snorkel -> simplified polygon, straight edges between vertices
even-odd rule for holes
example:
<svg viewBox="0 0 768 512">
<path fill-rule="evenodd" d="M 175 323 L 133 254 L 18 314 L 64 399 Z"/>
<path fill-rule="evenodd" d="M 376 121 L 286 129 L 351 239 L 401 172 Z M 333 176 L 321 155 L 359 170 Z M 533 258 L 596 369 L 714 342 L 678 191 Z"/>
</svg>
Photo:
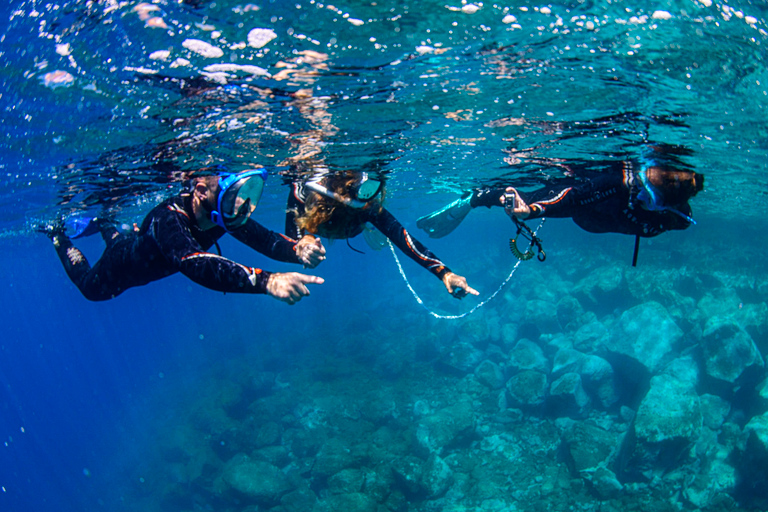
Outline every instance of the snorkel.
<svg viewBox="0 0 768 512">
<path fill-rule="evenodd" d="M 304 187 L 325 197 L 333 200 L 355 209 L 362 209 L 368 206 L 374 198 L 379 195 L 383 187 L 383 181 L 374 178 L 370 178 L 367 172 L 362 172 L 360 180 L 356 183 L 351 191 L 357 197 L 346 197 L 332 190 L 321 184 L 322 180 L 327 177 L 327 173 L 318 174 L 305 182 Z"/>
</svg>

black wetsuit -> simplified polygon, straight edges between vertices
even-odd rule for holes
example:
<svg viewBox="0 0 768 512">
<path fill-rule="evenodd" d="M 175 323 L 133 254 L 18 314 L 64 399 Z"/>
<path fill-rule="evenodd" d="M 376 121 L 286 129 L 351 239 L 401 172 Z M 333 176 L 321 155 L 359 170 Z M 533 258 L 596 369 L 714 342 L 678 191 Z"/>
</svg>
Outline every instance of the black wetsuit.
<svg viewBox="0 0 768 512">
<path fill-rule="evenodd" d="M 594 233 L 617 233 L 648 237 L 653 237 L 670 230 L 682 230 L 690 226 L 691 222 L 675 212 L 666 210 L 652 211 L 645 209 L 636 202 L 637 188 L 636 174 L 631 171 L 631 167 L 628 163 L 613 172 L 595 174 L 588 179 L 567 178 L 559 181 L 555 184 L 530 192 L 517 191 L 532 210 L 528 219 L 544 217 L 564 218 L 569 217 L 584 230 Z M 500 197 L 505 193 L 502 189 L 483 189 L 475 191 L 471 199 L 471 206 L 501 206 Z M 675 207 L 679 212 L 690 218 L 692 208 L 686 203 Z"/>
<path fill-rule="evenodd" d="M 363 232 L 366 223 L 370 223 L 383 234 L 406 255 L 440 279 L 451 270 L 435 255 L 426 247 L 413 237 L 407 231 L 392 214 L 385 209 L 374 208 L 358 209 L 346 213 L 358 216 L 353 229 L 346 233 L 345 238 L 352 238 Z M 301 238 L 303 234 L 296 223 L 296 218 L 305 213 L 305 192 L 301 183 L 294 183 L 288 200 L 285 232 L 287 236 L 297 239 Z M 319 235 L 323 236 L 322 231 Z"/>
<path fill-rule="evenodd" d="M 218 226 L 204 231 L 199 228 L 192 212 L 190 195 L 180 195 L 171 198 L 156 206 L 145 218 L 138 232 L 122 233 L 103 221 L 100 226 L 107 247 L 98 262 L 91 267 L 83 255 L 64 234 L 54 236 L 57 252 L 69 277 L 87 299 L 97 301 L 113 298 L 129 288 L 143 285 L 180 272 L 197 283 L 216 291 L 239 293 L 265 293 L 269 272 L 246 266 L 207 251 L 227 232 Z M 279 261 L 299 263 L 295 249 L 296 241 L 274 232 L 249 219 L 243 227 L 231 233 L 237 239 L 266 256 Z"/>
</svg>

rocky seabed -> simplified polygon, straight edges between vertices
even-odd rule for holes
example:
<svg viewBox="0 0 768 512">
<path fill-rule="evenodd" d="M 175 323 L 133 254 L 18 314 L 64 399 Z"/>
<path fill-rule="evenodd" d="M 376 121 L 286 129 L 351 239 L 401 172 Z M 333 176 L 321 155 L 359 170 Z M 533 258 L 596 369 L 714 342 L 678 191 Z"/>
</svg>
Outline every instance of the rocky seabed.
<svg viewBox="0 0 768 512">
<path fill-rule="evenodd" d="M 163 428 L 145 464 L 133 471 L 123 498 L 143 510 L 196 510 L 296 512 L 319 511 L 403 512 L 407 511 L 678 510 L 768 510 L 768 384 L 764 362 L 768 346 L 768 280 L 715 268 L 707 273 L 680 267 L 649 265 L 634 268 L 609 262 L 580 266 L 558 270 L 530 263 L 503 297 L 478 313 L 457 322 L 438 321 L 412 310 L 394 324 L 369 312 L 366 320 L 339 326 L 337 336 L 290 355 L 285 343 L 257 366 L 236 363 L 205 382 Z"/>
</svg>

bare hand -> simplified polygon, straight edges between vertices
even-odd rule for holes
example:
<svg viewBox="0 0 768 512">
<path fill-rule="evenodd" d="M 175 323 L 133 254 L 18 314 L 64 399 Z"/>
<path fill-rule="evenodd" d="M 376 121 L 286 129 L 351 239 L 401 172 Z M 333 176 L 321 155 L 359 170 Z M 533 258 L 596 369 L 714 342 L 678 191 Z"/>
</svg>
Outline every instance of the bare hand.
<svg viewBox="0 0 768 512">
<path fill-rule="evenodd" d="M 501 202 L 505 209 L 505 211 L 510 217 L 514 216 L 520 219 L 525 219 L 531 214 L 530 207 L 522 199 L 517 191 L 512 187 L 507 187 L 505 191 L 507 195 L 514 194 L 515 201 L 513 205 L 507 205 L 505 195 L 501 196 Z"/>
<path fill-rule="evenodd" d="M 316 268 L 326 257 L 326 250 L 323 245 L 321 240 L 312 235 L 305 235 L 296 244 L 295 249 L 299 260 L 303 263 L 305 268 Z"/>
<path fill-rule="evenodd" d="M 451 295 L 458 299 L 460 299 L 469 294 L 477 296 L 480 293 L 468 285 L 466 279 L 463 277 L 448 271 L 443 277 L 442 280 L 448 291 Z"/>
<path fill-rule="evenodd" d="M 312 276 L 293 272 L 287 273 L 275 273 L 270 275 L 267 284 L 267 294 L 279 300 L 292 305 L 299 301 L 305 296 L 311 295 L 306 284 L 324 284 L 324 279 L 316 276 Z"/>
</svg>

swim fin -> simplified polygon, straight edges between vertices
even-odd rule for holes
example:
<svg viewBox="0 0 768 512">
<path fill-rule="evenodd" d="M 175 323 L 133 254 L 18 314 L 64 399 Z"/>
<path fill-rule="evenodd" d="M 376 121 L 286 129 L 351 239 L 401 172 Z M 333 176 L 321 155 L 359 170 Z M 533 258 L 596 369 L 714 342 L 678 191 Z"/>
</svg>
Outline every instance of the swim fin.
<svg viewBox="0 0 768 512">
<path fill-rule="evenodd" d="M 66 219 L 65 222 L 66 231 L 70 233 L 70 238 L 74 239 L 87 237 L 99 233 L 99 223 L 97 218 L 74 216 Z"/>
<path fill-rule="evenodd" d="M 430 238 L 440 238 L 445 236 L 452 232 L 463 220 L 472 208 L 471 203 L 471 194 L 468 194 L 463 197 L 430 214 L 420 218 L 417 221 L 417 226 L 428 234 Z"/>
</svg>

